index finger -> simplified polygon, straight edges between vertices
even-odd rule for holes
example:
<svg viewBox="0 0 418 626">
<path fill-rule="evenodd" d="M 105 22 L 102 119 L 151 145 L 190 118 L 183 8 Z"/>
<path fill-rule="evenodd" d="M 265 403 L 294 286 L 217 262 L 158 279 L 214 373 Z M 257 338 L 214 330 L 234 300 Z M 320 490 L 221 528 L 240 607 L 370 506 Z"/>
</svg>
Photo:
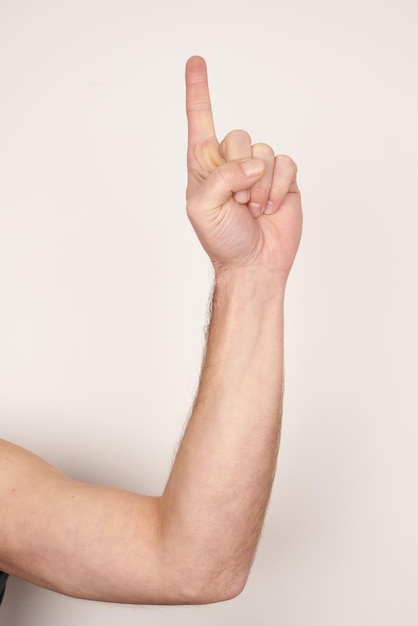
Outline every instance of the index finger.
<svg viewBox="0 0 418 626">
<path fill-rule="evenodd" d="M 205 61 L 202 57 L 194 56 L 189 59 L 186 65 L 186 108 L 188 124 L 188 140 L 189 146 L 194 146 L 201 143 L 216 140 L 216 136 L 211 105 L 208 82 L 207 69 Z"/>
</svg>

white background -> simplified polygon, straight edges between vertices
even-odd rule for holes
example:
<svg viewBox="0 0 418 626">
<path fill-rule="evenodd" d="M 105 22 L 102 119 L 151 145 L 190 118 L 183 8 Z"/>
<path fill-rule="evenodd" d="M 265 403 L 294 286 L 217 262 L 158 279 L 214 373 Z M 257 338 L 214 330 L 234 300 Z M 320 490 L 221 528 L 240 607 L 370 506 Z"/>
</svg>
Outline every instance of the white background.
<svg viewBox="0 0 418 626">
<path fill-rule="evenodd" d="M 257 0 L 168 1 L 100 0 L 0 0 L 0 436 L 33 450 L 76 478 L 158 495 L 162 491 L 198 380 L 211 277 L 210 264 L 186 218 L 184 207 L 186 128 L 184 109 L 184 62 L 194 53 L 207 58 L 219 139 L 233 128 L 246 128 L 255 141 L 266 141 L 298 162 L 305 217 L 303 242 L 289 282 L 286 307 L 286 381 L 285 415 L 278 473 L 260 547 L 248 585 L 240 597 L 228 603 L 204 607 L 134 607 L 91 603 L 68 598 L 11 579 L 0 613 L 1 626 L 148 625 L 412 626 L 418 622 L 417 469 L 417 246 L 417 5 L 415 0 Z"/>
</svg>

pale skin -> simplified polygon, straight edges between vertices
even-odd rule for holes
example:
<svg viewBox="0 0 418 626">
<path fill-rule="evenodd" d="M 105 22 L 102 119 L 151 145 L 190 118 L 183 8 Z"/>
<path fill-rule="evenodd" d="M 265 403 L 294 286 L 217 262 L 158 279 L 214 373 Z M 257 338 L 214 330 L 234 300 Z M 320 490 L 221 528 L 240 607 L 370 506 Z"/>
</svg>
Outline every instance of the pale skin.
<svg viewBox="0 0 418 626">
<path fill-rule="evenodd" d="M 248 133 L 234 130 L 219 144 L 216 138 L 211 110 L 205 61 L 193 56 L 186 65 L 186 92 L 189 137 L 188 162 L 187 214 L 214 267 L 214 287 L 211 316 L 200 382 L 194 406 L 164 493 L 159 497 L 149 497 L 125 491 L 86 484 L 72 480 L 34 454 L 1 440 L 0 446 L 0 569 L 43 587 L 72 596 L 105 601 L 146 604 L 196 604 L 228 600 L 241 592 L 247 580 L 261 531 L 275 471 L 280 434 L 283 380 L 283 305 L 285 286 L 301 237 L 302 216 L 295 164 L 288 156 L 276 156 L 267 144 L 252 145 Z"/>
</svg>

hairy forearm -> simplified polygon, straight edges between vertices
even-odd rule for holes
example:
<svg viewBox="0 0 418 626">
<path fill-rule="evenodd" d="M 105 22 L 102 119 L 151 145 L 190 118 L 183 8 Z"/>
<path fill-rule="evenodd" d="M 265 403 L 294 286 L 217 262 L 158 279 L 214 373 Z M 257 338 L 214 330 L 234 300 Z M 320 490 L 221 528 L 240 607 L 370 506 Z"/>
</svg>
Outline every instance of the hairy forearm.
<svg viewBox="0 0 418 626">
<path fill-rule="evenodd" d="M 171 562 L 193 567 L 195 584 L 232 596 L 239 592 L 247 577 L 261 530 L 275 469 L 280 432 L 283 380 L 283 312 L 284 280 L 251 268 L 219 276 L 215 280 L 211 317 L 199 389 L 188 426 L 181 444 L 164 494 L 161 500 L 162 540 L 168 548 Z"/>
<path fill-rule="evenodd" d="M 42 586 L 74 596 L 100 600 L 148 603 L 203 603 L 228 599 L 241 591 L 249 571 L 259 536 L 274 474 L 279 436 L 282 397 L 283 307 L 284 283 L 267 275 L 249 272 L 219 276 L 215 283 L 212 311 L 199 389 L 188 426 L 181 444 L 165 491 L 161 498 L 149 498 L 135 494 L 71 481 L 40 458 L 16 446 L 0 441 L 0 509 L 3 515 L 0 530 L 0 568 Z"/>
</svg>

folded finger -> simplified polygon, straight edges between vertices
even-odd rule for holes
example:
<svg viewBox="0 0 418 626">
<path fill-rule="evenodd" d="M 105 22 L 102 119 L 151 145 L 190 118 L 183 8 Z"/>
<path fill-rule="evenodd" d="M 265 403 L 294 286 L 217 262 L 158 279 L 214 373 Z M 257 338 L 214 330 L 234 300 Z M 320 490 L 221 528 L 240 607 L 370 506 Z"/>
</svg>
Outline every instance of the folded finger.
<svg viewBox="0 0 418 626">
<path fill-rule="evenodd" d="M 266 165 L 264 174 L 254 185 L 250 191 L 250 197 L 248 207 L 253 217 L 257 217 L 265 211 L 269 198 L 272 182 L 274 170 L 275 158 L 273 150 L 269 145 L 263 143 L 259 143 L 252 146 L 253 157 L 263 159 Z"/>
<path fill-rule="evenodd" d="M 280 207 L 287 194 L 297 189 L 296 177 L 297 175 L 297 167 L 294 161 L 288 156 L 284 155 L 280 155 L 275 157 L 273 177 L 268 201 L 263 214 L 268 215 L 275 213 Z"/>
<path fill-rule="evenodd" d="M 245 130 L 234 130 L 228 133 L 219 146 L 219 152 L 222 158 L 227 162 L 234 160 L 238 160 L 252 158 L 252 148 L 250 135 Z"/>
<path fill-rule="evenodd" d="M 247 132 L 243 130 L 234 130 L 229 133 L 226 136 L 219 146 L 219 155 L 227 162 L 252 158 L 252 153 L 251 138 Z M 234 194 L 234 199 L 241 204 L 246 204 L 250 198 L 248 189 Z"/>
</svg>

